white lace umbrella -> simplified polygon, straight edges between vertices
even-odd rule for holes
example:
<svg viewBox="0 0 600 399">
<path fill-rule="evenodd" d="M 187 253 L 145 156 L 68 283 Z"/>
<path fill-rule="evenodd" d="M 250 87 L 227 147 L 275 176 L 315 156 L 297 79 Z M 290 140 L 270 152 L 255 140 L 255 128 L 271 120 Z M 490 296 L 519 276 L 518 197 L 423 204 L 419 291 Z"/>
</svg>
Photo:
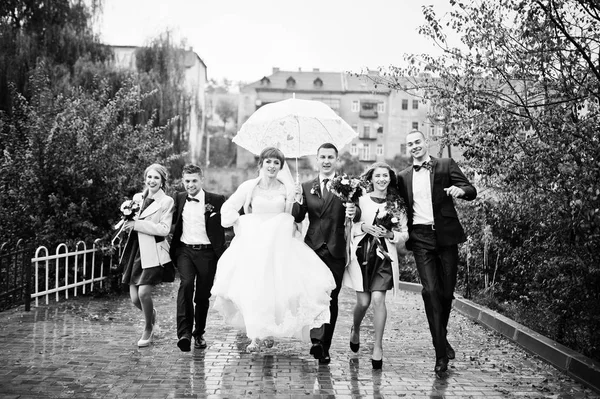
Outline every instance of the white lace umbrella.
<svg viewBox="0 0 600 399">
<path fill-rule="evenodd" d="M 272 146 L 281 150 L 286 157 L 295 157 L 316 154 L 318 147 L 325 142 L 330 142 L 340 149 L 358 135 L 349 125 L 328 106 L 322 102 L 298 99 L 293 98 L 265 105 L 254 112 L 242 126 L 234 138 L 233 142 L 255 154 L 259 154 L 266 147 Z"/>
</svg>

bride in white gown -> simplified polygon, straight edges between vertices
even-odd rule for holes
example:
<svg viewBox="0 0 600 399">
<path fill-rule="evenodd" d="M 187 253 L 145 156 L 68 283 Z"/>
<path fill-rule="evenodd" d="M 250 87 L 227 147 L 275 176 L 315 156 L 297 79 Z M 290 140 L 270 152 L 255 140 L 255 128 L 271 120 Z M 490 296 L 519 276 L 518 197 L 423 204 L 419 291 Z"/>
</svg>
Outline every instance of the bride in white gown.
<svg viewBox="0 0 600 399">
<path fill-rule="evenodd" d="M 234 194 L 221 207 L 222 226 L 234 226 L 235 236 L 229 247 L 220 258 L 211 294 L 216 297 L 214 307 L 224 318 L 227 323 L 244 331 L 252 341 L 248 350 L 254 349 L 260 340 L 273 337 L 292 337 L 310 342 L 309 330 L 328 322 L 330 317 L 329 311 L 330 293 L 336 286 L 331 272 L 310 247 L 304 244 L 290 213 L 295 193 L 294 185 L 282 152 L 270 146 L 262 151 L 259 158 L 260 176 L 241 184 Z M 242 207 L 245 213 L 240 217 L 239 211 Z"/>
</svg>

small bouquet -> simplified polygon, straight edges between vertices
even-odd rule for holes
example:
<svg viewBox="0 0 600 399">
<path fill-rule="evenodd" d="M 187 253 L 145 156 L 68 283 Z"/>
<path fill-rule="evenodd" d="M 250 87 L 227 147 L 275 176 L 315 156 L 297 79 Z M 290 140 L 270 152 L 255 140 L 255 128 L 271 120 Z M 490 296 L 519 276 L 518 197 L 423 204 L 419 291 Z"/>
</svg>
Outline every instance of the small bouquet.
<svg viewBox="0 0 600 399">
<path fill-rule="evenodd" d="M 406 207 L 404 201 L 400 196 L 396 195 L 391 195 L 387 200 L 384 208 L 385 212 L 381 215 L 377 212 L 374 224 L 382 227 L 390 231 L 399 229 L 399 225 L 401 216 L 406 214 Z"/>
<path fill-rule="evenodd" d="M 339 198 L 346 203 L 356 203 L 362 194 L 363 194 L 362 189 L 364 187 L 364 183 L 362 179 L 356 177 L 352 177 L 344 174 L 339 176 L 336 176 L 329 181 L 328 188 L 332 194 L 336 195 Z"/>
<path fill-rule="evenodd" d="M 401 218 L 403 214 L 406 214 L 406 208 L 404 200 L 399 195 L 392 194 L 387 197 L 383 212 L 380 214 L 379 210 L 377 210 L 373 224 L 384 228 L 390 231 L 395 230 L 399 230 Z M 374 249 L 377 256 L 383 260 L 391 262 L 391 258 L 387 250 L 378 237 L 372 237 L 372 249 Z M 369 257 L 365 255 L 365 261 L 368 261 Z"/>
<path fill-rule="evenodd" d="M 114 229 L 118 229 L 118 231 L 111 242 L 112 245 L 119 235 L 120 235 L 124 228 L 125 222 L 130 221 L 135 219 L 139 212 L 141 208 L 141 203 L 134 198 L 134 199 L 124 201 L 120 207 L 121 216 L 121 220 L 114 226 Z"/>
<path fill-rule="evenodd" d="M 344 174 L 336 176 L 329 181 L 328 186 L 328 190 L 346 204 L 351 203 L 356 203 L 363 193 L 363 189 L 365 185 L 363 180 L 359 178 L 350 176 Z M 346 265 L 349 264 L 351 257 L 351 243 L 350 241 L 352 225 L 352 220 L 346 216 L 345 223 L 346 253 Z"/>
<path fill-rule="evenodd" d="M 310 193 L 313 195 L 317 195 L 320 199 L 320 190 L 319 181 L 317 180 L 315 180 L 311 188 Z"/>
</svg>

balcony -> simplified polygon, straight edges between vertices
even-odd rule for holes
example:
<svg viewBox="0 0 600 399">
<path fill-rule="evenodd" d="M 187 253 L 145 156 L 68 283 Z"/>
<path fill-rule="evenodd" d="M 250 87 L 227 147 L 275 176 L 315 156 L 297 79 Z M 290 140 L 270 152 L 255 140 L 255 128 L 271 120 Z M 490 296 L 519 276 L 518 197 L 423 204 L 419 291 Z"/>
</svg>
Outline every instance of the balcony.
<svg viewBox="0 0 600 399">
<path fill-rule="evenodd" d="M 365 133 L 366 132 L 361 132 L 358 138 L 362 140 L 375 140 L 377 139 L 376 134 L 370 133 L 371 132 Z"/>
<path fill-rule="evenodd" d="M 369 119 L 374 119 L 378 118 L 377 103 L 373 102 L 361 102 L 360 104 L 361 106 L 359 112 L 359 116 L 360 118 Z"/>
</svg>

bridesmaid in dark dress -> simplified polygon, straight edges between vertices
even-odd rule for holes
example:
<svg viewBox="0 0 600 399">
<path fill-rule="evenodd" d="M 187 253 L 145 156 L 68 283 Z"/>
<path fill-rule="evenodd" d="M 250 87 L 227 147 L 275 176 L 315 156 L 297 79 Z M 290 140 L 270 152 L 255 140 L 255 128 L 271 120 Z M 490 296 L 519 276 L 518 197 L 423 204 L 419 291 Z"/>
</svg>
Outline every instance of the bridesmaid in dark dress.
<svg viewBox="0 0 600 399">
<path fill-rule="evenodd" d="M 357 300 L 353 313 L 353 326 L 351 330 L 350 347 L 352 351 L 358 352 L 360 343 L 360 329 L 362 321 L 369 307 L 373 304 L 374 341 L 372 359 L 373 369 L 382 369 L 382 358 L 383 354 L 382 341 L 387 315 L 385 300 L 387 291 L 396 288 L 399 280 L 398 260 L 395 243 L 408 240 L 407 219 L 403 200 L 396 191 L 396 175 L 388 164 L 377 162 L 370 166 L 362 177 L 369 185 L 368 192 L 359 199 L 359 206 L 362 212 L 360 220 L 353 225 L 352 234 L 352 256 L 349 264 L 344 273 L 343 283 L 356 291 Z M 382 219 L 388 219 L 385 224 Z"/>
<path fill-rule="evenodd" d="M 149 346 L 152 341 L 157 315 L 152 298 L 152 290 L 153 286 L 162 282 L 163 268 L 171 262 L 169 255 L 169 245 L 166 239 L 171 227 L 173 212 L 173 199 L 165 194 L 164 190 L 167 179 L 167 169 L 158 163 L 148 166 L 144 174 L 145 188 L 143 192 L 135 195 L 132 200 L 143 203 L 139 213 L 135 220 L 126 222 L 124 229 L 129 235 L 121 260 L 124 268 L 122 283 L 130 286 L 130 297 L 133 304 L 144 313 L 145 327 L 141 338 L 137 343 L 139 347 Z"/>
</svg>

